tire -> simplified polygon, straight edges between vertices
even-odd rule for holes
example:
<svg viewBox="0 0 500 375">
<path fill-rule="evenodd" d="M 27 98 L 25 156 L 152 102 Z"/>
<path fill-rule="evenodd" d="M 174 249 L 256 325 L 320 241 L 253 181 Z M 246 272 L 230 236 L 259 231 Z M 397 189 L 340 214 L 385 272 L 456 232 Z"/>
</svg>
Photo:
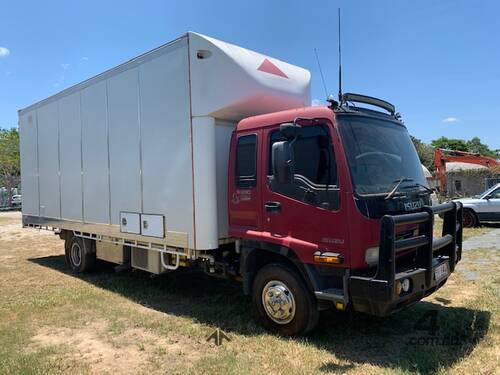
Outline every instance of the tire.
<svg viewBox="0 0 500 375">
<path fill-rule="evenodd" d="M 477 226 L 478 224 L 477 216 L 476 216 L 475 212 L 470 209 L 465 209 L 463 212 L 463 226 L 469 228 Z"/>
<path fill-rule="evenodd" d="M 96 265 L 96 255 L 94 245 L 94 241 L 88 239 L 84 239 L 79 237 L 71 236 L 66 239 L 65 244 L 65 258 L 68 265 L 75 273 L 87 273 L 93 271 Z"/>
<path fill-rule="evenodd" d="M 261 268 L 255 277 L 252 290 L 252 297 L 258 319 L 263 326 L 270 331 L 278 334 L 282 336 L 290 336 L 305 335 L 315 328 L 318 322 L 319 316 L 319 312 L 316 299 L 306 286 L 303 280 L 298 273 L 286 265 L 278 263 L 272 263 Z"/>
</svg>

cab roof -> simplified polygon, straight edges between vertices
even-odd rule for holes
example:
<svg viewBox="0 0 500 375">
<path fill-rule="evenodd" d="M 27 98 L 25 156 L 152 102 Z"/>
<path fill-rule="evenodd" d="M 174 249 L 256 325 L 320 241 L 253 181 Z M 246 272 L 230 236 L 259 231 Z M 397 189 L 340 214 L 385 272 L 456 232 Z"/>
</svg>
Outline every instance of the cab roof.
<svg viewBox="0 0 500 375">
<path fill-rule="evenodd" d="M 309 106 L 311 107 L 306 107 L 282 111 L 266 114 L 249 117 L 244 119 L 239 122 L 236 129 L 238 132 L 259 129 L 274 125 L 292 121 L 297 117 L 314 118 L 325 118 L 331 120 L 333 123 L 334 117 L 334 111 L 327 106 Z"/>
<path fill-rule="evenodd" d="M 287 110 L 249 117 L 242 120 L 238 123 L 236 131 L 248 131 L 267 127 L 286 122 L 290 122 L 299 117 L 304 118 L 325 118 L 334 122 L 335 115 L 361 115 L 391 121 L 403 126 L 401 119 L 392 115 L 366 108 L 347 105 L 334 108 L 327 106 L 313 106 Z"/>
</svg>

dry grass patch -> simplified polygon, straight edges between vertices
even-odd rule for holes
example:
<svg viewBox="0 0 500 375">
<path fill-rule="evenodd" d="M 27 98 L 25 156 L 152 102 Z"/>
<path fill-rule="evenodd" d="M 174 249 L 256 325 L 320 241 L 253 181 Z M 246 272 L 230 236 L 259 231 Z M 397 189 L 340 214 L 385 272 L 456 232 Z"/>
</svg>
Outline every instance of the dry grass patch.
<svg viewBox="0 0 500 375">
<path fill-rule="evenodd" d="M 53 347 L 62 351 L 57 357 L 65 361 L 81 361 L 94 373 L 106 374 L 110 373 L 133 374 L 141 372 L 155 364 L 159 363 L 160 358 L 168 359 L 168 365 L 161 366 L 165 370 L 172 369 L 184 364 L 188 367 L 199 359 L 204 350 L 200 342 L 191 341 L 180 335 L 160 336 L 150 331 L 134 327 L 127 329 L 122 334 L 115 334 L 109 331 L 109 322 L 101 320 L 92 322 L 82 327 L 72 329 L 55 327 L 43 327 L 31 339 L 31 343 L 27 350 L 32 351 Z"/>
</svg>

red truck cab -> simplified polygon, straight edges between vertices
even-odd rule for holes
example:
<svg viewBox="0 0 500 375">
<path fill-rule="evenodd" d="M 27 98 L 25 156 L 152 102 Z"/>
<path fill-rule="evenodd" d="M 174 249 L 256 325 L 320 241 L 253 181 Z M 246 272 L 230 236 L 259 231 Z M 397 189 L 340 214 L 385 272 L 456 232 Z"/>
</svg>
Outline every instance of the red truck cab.
<svg viewBox="0 0 500 375">
<path fill-rule="evenodd" d="M 353 94 L 345 94 L 340 104 L 332 100 L 331 106 L 302 108 L 247 118 L 238 124 L 231 141 L 228 175 L 228 203 L 230 235 L 237 240 L 240 272 L 245 292 L 252 295 L 263 325 L 279 333 L 289 335 L 307 332 L 316 325 L 319 309 L 332 307 L 384 316 L 419 300 L 442 286 L 461 255 L 461 207 L 453 202 L 430 208 L 430 196 L 418 157 L 405 126 L 391 104 L 374 98 Z M 438 213 L 444 215 L 445 221 L 442 238 L 433 239 L 433 215 Z M 360 102 L 380 107 L 389 113 L 356 107 L 351 102 Z"/>
</svg>

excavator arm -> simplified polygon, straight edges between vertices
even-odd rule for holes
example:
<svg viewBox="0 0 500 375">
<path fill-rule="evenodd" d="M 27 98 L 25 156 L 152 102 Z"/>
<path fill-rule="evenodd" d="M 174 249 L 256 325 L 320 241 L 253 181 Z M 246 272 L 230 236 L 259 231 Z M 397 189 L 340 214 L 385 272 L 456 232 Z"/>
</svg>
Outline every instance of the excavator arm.
<svg viewBox="0 0 500 375">
<path fill-rule="evenodd" d="M 435 148 L 434 162 L 439 180 L 441 192 L 444 192 L 446 188 L 446 162 L 460 162 L 481 165 L 490 168 L 500 166 L 499 162 L 493 158 L 480 155 L 480 154 L 461 151 L 451 150 Z"/>
</svg>

